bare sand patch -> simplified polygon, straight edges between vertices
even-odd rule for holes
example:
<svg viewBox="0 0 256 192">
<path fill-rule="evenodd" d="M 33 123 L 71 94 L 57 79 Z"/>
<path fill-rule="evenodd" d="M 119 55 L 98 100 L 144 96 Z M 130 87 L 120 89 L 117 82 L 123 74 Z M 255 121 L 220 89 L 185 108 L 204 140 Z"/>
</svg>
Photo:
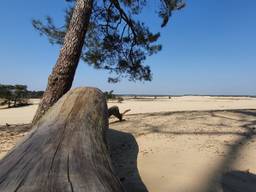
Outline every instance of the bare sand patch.
<svg viewBox="0 0 256 192">
<path fill-rule="evenodd" d="M 4 125 L 0 126 L 0 159 L 1 159 L 15 146 L 18 141 L 22 138 L 30 131 L 31 127 L 31 125 L 29 124 L 22 124 L 18 125 L 12 125 L 8 126 Z"/>
<path fill-rule="evenodd" d="M 166 192 L 172 191 L 177 192 L 208 192 L 212 191 L 217 192 L 229 192 L 234 191 L 245 192 L 252 192 L 256 191 L 256 165 L 255 161 L 256 155 L 256 140 L 255 136 L 256 118 L 256 110 L 235 110 L 231 111 L 171 112 L 149 114 L 133 115 L 127 116 L 127 122 L 109 124 L 112 129 L 127 133 L 131 133 L 136 139 L 139 149 L 138 157 L 137 161 L 139 178 L 148 191 L 153 192 L 157 191 Z M 126 181 L 129 188 L 134 178 L 132 173 L 127 175 Z M 128 158 L 122 166 L 126 167 L 129 162 Z M 141 186 L 140 181 L 138 186 Z"/>
<path fill-rule="evenodd" d="M 168 97 L 157 97 L 157 99 L 146 97 L 135 99 L 131 98 L 127 99 L 127 97 L 122 103 L 110 102 L 108 104 L 109 106 L 116 105 L 123 111 L 127 109 L 131 109 L 131 112 L 128 114 L 148 113 L 170 111 L 190 111 L 209 110 L 213 110 L 236 109 L 256 109 L 256 98 L 248 97 L 226 97 L 204 96 L 182 96 L 178 97 L 172 97 L 169 100 Z"/>
<path fill-rule="evenodd" d="M 31 101 L 31 105 L 24 106 L 15 108 L 6 108 L 6 106 L 4 106 L 0 107 L 0 125 L 5 125 L 6 123 L 11 124 L 26 124 L 31 122 L 36 111 L 38 107 L 39 99 L 32 99 Z"/>
<path fill-rule="evenodd" d="M 124 101 L 121 103 L 111 101 L 107 102 L 109 107 L 116 105 L 119 107 L 121 112 L 127 109 L 131 109 L 130 114 L 148 113 L 170 111 L 184 111 L 213 110 L 236 109 L 256 109 L 256 98 L 250 97 L 224 97 L 202 96 L 183 96 L 179 97 L 171 97 L 171 100 L 167 97 L 158 97 L 155 99 L 152 97 L 139 97 L 136 99 L 129 97 L 124 97 Z M 32 100 L 33 105 L 16 108 L 4 109 L 0 107 L 0 125 L 11 124 L 22 124 L 31 122 L 38 106 L 39 100 L 37 99 Z"/>
<path fill-rule="evenodd" d="M 158 99 L 155 101 L 137 101 L 127 100 L 118 105 L 122 111 L 128 108 L 141 114 L 129 114 L 125 116 L 126 121 L 121 122 L 117 122 L 115 118 L 110 118 L 110 130 L 108 133 L 108 140 L 115 169 L 120 179 L 129 192 L 171 192 L 231 192 L 235 191 L 240 192 L 256 192 L 256 134 L 255 130 L 256 126 L 256 110 L 241 109 L 237 110 L 220 110 L 202 111 L 208 107 L 219 107 L 220 103 L 227 108 L 235 108 L 241 105 L 244 108 L 255 108 L 255 98 L 242 98 L 230 100 L 210 97 L 201 99 L 197 98 L 188 97 L 186 98 L 177 98 L 177 101 L 165 101 L 168 99 Z M 12 125 L 7 127 L 5 126 L 0 126 L 0 159 L 12 148 L 19 139 L 29 131 L 29 127 L 25 124 L 22 129 L 18 126 Z M 154 111 L 175 110 L 175 105 L 180 106 L 179 110 L 187 109 L 188 106 L 199 111 L 157 112 Z M 155 113 L 141 113 L 149 109 Z M 109 103 L 109 105 L 117 105 L 117 103 Z M 173 104 L 167 104 L 167 102 L 173 102 Z M 16 116 L 11 117 L 15 120 Z"/>
</svg>

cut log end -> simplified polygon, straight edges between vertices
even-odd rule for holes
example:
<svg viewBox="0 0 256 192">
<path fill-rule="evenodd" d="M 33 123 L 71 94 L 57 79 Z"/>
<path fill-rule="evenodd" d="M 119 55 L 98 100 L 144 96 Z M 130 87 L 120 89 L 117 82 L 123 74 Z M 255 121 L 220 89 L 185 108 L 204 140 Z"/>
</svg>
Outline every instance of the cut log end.
<svg viewBox="0 0 256 192">
<path fill-rule="evenodd" d="M 52 192 L 59 192 L 118 192 L 123 191 L 120 181 L 114 174 L 111 163 L 105 140 L 105 133 L 108 128 L 108 113 L 106 101 L 104 95 L 100 90 L 93 88 L 78 88 L 70 91 L 66 94 L 51 108 L 46 113 L 34 126 L 30 134 L 3 159 L 0 162 L 0 192 Z"/>
</svg>

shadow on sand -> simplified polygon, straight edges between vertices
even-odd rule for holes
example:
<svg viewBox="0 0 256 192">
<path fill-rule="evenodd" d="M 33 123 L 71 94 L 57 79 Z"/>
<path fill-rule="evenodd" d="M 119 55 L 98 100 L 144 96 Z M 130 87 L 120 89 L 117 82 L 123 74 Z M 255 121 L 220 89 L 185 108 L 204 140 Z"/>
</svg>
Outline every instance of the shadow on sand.
<svg viewBox="0 0 256 192">
<path fill-rule="evenodd" d="M 9 106 L 11 107 L 5 106 L 0 108 L 0 110 L 12 109 L 15 108 L 13 109 L 18 108 L 22 108 L 27 107 L 33 105 L 32 103 L 28 103 L 26 104 L 22 104 L 14 106 Z"/>
<path fill-rule="evenodd" d="M 243 121 L 243 125 L 242 126 L 245 131 L 228 149 L 226 157 L 220 162 L 218 166 L 212 174 L 211 172 L 211 177 L 209 177 L 209 181 L 207 186 L 204 191 L 209 192 L 215 192 L 219 191 L 228 192 L 256 192 L 256 176 L 252 174 L 244 172 L 232 170 L 232 165 L 236 162 L 237 156 L 244 146 L 245 147 L 256 135 L 255 128 L 256 122 L 255 120 L 249 121 Z M 238 113 L 242 115 L 246 115 L 255 118 L 256 116 L 256 111 L 246 110 L 237 110 L 231 112 Z M 214 113 L 212 116 L 216 116 Z M 227 118 L 223 117 L 219 116 L 221 118 Z M 226 171 L 230 169 L 232 171 Z M 216 178 L 220 178 L 217 181 Z"/>
<path fill-rule="evenodd" d="M 109 129 L 107 132 L 107 138 L 108 146 L 110 150 L 112 163 L 115 171 L 127 192 L 148 192 L 147 188 L 146 187 L 143 183 L 139 174 L 139 172 L 137 166 L 137 158 L 139 150 L 138 144 L 137 143 L 133 135 L 128 133 L 117 131 L 118 130 Z"/>
<path fill-rule="evenodd" d="M 218 131 L 216 132 L 195 132 L 197 133 L 189 132 L 163 132 L 166 133 L 178 135 L 194 135 L 192 134 L 199 135 L 237 135 L 238 137 L 228 149 L 227 153 L 223 159 L 213 171 L 209 173 L 208 182 L 202 184 L 202 190 L 199 192 L 256 192 L 256 176 L 252 174 L 244 172 L 232 170 L 232 166 L 236 162 L 237 156 L 242 149 L 252 140 L 256 137 L 256 133 L 255 129 L 256 125 L 256 110 L 227 110 L 230 112 L 241 115 L 241 116 L 245 115 L 254 119 L 249 121 L 245 119 L 238 120 L 223 116 L 217 113 L 220 111 L 214 111 L 210 112 L 210 116 L 236 121 L 238 121 L 242 123 L 243 132 Z M 152 132 L 157 132 L 160 130 L 157 130 L 152 127 Z"/>
<path fill-rule="evenodd" d="M 236 171 L 232 171 L 225 173 L 222 177 L 221 183 L 222 185 L 223 192 L 255 192 L 256 190 L 256 175 L 252 174 L 248 172 Z"/>
<path fill-rule="evenodd" d="M 225 156 L 219 163 L 215 169 L 209 173 L 208 177 L 207 182 L 203 183 L 202 184 L 200 192 L 256 192 L 256 175 L 244 172 L 232 170 L 232 166 L 236 161 L 238 155 L 241 150 L 252 140 L 256 137 L 256 110 L 227 110 L 230 112 L 238 114 L 242 116 L 244 115 L 249 116 L 253 120 L 240 119 L 240 120 L 228 118 L 217 113 L 220 111 L 214 111 L 210 112 L 210 116 L 241 122 L 242 123 L 241 127 L 245 130 L 241 131 L 212 131 L 214 132 L 202 131 L 193 132 L 187 131 L 168 131 L 159 129 L 159 127 L 148 124 L 144 126 L 149 128 L 146 130 L 145 134 L 156 133 L 162 134 L 179 135 L 212 135 L 216 136 L 227 135 L 237 135 L 238 137 L 229 147 Z M 140 182 L 142 183 L 139 176 L 138 171 L 136 172 Z M 166 115 L 171 115 L 174 113 L 166 113 Z M 138 191 L 134 189 L 129 191 Z"/>
</svg>

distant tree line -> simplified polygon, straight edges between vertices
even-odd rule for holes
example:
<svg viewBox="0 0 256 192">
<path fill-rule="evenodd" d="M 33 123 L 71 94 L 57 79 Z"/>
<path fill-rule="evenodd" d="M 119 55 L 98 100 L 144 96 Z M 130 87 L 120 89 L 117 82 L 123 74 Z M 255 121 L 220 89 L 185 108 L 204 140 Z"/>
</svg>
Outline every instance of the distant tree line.
<svg viewBox="0 0 256 192">
<path fill-rule="evenodd" d="M 109 91 L 104 92 L 105 96 L 107 100 L 117 100 L 120 104 L 124 99 L 120 96 L 118 96 L 112 93 L 115 91 L 111 90 L 111 91 L 107 92 Z"/>
<path fill-rule="evenodd" d="M 43 91 L 31 91 L 27 90 L 27 86 L 25 85 L 18 85 L 20 84 L 14 85 L 8 85 L 0 84 L 0 96 L 1 100 L 0 101 L 0 105 L 6 105 L 9 107 L 15 107 L 27 105 L 29 104 L 29 99 L 32 98 L 38 98 L 42 97 L 43 93 Z"/>
<path fill-rule="evenodd" d="M 44 93 L 44 91 L 28 91 L 28 97 L 31 98 L 42 98 L 42 97 Z"/>
</svg>

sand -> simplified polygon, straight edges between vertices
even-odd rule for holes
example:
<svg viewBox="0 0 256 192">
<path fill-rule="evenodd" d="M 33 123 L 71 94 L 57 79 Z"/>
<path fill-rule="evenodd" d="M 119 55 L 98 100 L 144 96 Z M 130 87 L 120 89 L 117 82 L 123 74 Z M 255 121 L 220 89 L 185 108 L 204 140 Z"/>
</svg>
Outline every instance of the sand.
<svg viewBox="0 0 256 192">
<path fill-rule="evenodd" d="M 29 123 L 31 122 L 36 111 L 38 107 L 38 103 L 41 101 L 38 99 L 35 99 L 31 100 L 32 105 L 25 106 L 21 107 L 13 108 L 6 108 L 6 106 L 1 106 L 0 109 L 0 125 L 5 125 L 6 123 L 11 124 L 20 124 Z"/>
<path fill-rule="evenodd" d="M 139 150 L 137 161 L 138 165 L 138 170 L 140 177 L 138 186 L 143 185 L 151 192 L 159 191 L 162 192 L 206 192 L 210 191 L 217 192 L 229 192 L 233 191 L 246 192 L 256 192 L 256 165 L 255 161 L 256 155 L 256 140 L 255 136 L 256 120 L 256 110 L 232 110 L 230 111 L 216 111 L 172 112 L 134 115 L 126 116 L 126 122 L 109 124 L 112 129 L 132 135 L 136 140 Z M 126 178 L 127 186 L 130 187 L 133 179 L 132 174 L 126 174 Z M 126 167 L 129 162 L 129 158 L 121 165 Z M 124 159 L 128 157 L 123 155 Z M 138 190 L 129 190 L 133 192 Z"/>
<path fill-rule="evenodd" d="M 131 99 L 126 100 L 121 104 L 114 102 L 109 103 L 109 106 L 116 105 L 120 107 L 121 111 L 129 108 L 132 110 L 125 117 L 126 121 L 120 122 L 113 118 L 110 119 L 110 129 L 108 132 L 108 140 L 115 170 L 128 192 L 234 192 L 256 192 L 256 165 L 255 161 L 256 157 L 256 99 L 244 97 L 176 97 L 171 99 L 163 98 L 153 100 L 149 98 L 135 100 Z M 0 158 L 4 156 L 29 129 L 26 125 L 19 129 L 13 125 L 9 127 L 4 126 L 0 127 Z M 37 105 L 22 108 L 7 110 L 0 110 L 0 122 L 27 123 L 31 121 L 33 114 L 27 114 L 27 119 L 17 118 L 16 114 L 22 115 L 17 110 L 25 109 L 28 112 L 32 113 L 31 108 Z M 12 116 L 8 116 L 4 111 L 8 111 Z M 4 120 L 2 114 L 6 115 Z"/>
<path fill-rule="evenodd" d="M 159 97 L 156 99 L 147 97 L 135 99 L 128 99 L 123 102 L 118 104 L 115 102 L 109 102 L 109 106 L 118 105 L 122 112 L 126 109 L 131 109 L 131 112 L 128 114 L 149 113 L 157 112 L 172 111 L 191 111 L 212 110 L 235 109 L 256 109 L 256 98 L 248 97 L 221 97 L 199 96 L 183 96 L 179 97 L 172 97 L 169 100 L 168 97 Z"/>
<path fill-rule="evenodd" d="M 152 97 L 138 97 L 138 99 L 134 99 L 129 97 L 125 97 L 125 100 L 121 103 L 110 101 L 108 104 L 109 107 L 115 105 L 119 107 L 121 112 L 127 109 L 131 109 L 130 114 L 148 113 L 170 111 L 197 111 L 208 110 L 241 109 L 256 109 L 256 98 L 248 97 L 221 97 L 199 96 L 183 96 L 179 97 L 172 97 L 169 100 L 168 97 L 158 97 L 156 100 Z M 14 108 L 6 109 L 0 108 L 0 125 L 11 124 L 17 124 L 30 123 L 32 120 L 38 106 L 39 100 L 34 98 L 31 102 L 35 105 L 24 106 L 26 107 Z"/>
<path fill-rule="evenodd" d="M 16 143 L 30 131 L 31 127 L 29 124 L 19 124 L 19 125 L 1 126 L 0 127 L 0 159 L 4 157 L 10 150 L 10 149 L 14 147 Z"/>
</svg>

